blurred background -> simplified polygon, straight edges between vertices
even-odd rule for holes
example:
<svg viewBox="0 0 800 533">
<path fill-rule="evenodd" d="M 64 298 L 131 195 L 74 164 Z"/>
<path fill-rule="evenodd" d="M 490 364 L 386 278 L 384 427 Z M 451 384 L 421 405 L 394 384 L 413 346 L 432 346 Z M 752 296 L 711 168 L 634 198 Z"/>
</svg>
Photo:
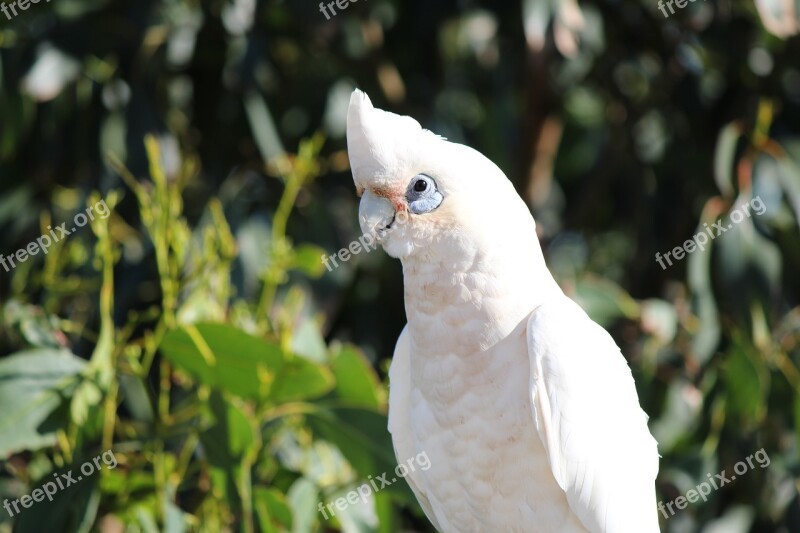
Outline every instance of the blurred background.
<svg viewBox="0 0 800 533">
<path fill-rule="evenodd" d="M 318 511 L 367 480 L 392 471 L 396 463 L 386 426 L 387 368 L 404 319 L 401 265 L 379 251 L 362 253 L 330 270 L 321 261 L 358 238 L 357 203 L 345 149 L 345 111 L 352 88 L 366 89 L 376 106 L 415 117 L 427 129 L 478 149 L 502 168 L 532 209 L 548 263 L 565 291 L 611 332 L 630 364 L 662 456 L 656 492 L 666 503 L 762 449 L 770 460 L 661 522 L 663 532 L 800 532 L 800 233 L 800 47 L 797 2 L 777 0 L 690 1 L 660 8 L 656 0 L 528 0 L 503 2 L 363 0 L 321 10 L 316 2 L 235 0 L 51 0 L 0 13 L 0 254 L 17 258 L 16 267 L 0 270 L 0 500 L 17 499 L 110 450 L 118 461 L 18 514 L 0 509 L 0 532 L 306 531 L 433 531 L 403 481 L 330 515 Z M 656 259 L 755 198 L 763 202 L 764 214 L 746 217 L 705 247 L 662 269 Z M 109 211 L 23 261 L 15 254 L 52 229 L 104 204 Z"/>
</svg>

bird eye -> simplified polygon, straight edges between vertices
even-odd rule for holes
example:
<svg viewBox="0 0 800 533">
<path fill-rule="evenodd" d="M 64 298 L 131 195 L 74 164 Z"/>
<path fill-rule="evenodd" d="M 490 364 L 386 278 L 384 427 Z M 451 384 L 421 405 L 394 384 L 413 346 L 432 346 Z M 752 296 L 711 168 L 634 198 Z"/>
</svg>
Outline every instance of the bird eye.
<svg viewBox="0 0 800 533">
<path fill-rule="evenodd" d="M 438 191 L 436 183 L 433 178 L 424 174 L 417 174 L 409 183 L 406 196 L 410 211 L 415 214 L 421 214 L 430 212 L 437 208 L 441 203 L 443 199 L 442 193 Z"/>
</svg>

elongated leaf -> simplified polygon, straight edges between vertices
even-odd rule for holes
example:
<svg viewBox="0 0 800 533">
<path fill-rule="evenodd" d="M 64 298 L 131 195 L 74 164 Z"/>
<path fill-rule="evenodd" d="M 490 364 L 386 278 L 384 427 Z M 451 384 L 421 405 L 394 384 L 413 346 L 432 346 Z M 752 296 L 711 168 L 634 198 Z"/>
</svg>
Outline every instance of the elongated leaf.
<svg viewBox="0 0 800 533">
<path fill-rule="evenodd" d="M 740 339 L 731 348 L 725 367 L 725 380 L 727 387 L 727 402 L 733 414 L 746 424 L 755 424 L 761 421 L 766 412 L 766 400 L 769 384 L 769 374 L 764 366 L 754 359 L 752 355 L 756 349 L 744 344 Z"/>
<path fill-rule="evenodd" d="M 684 379 L 677 379 L 670 384 L 667 392 L 664 408 L 660 417 L 650 423 L 652 432 L 659 444 L 659 451 L 671 451 L 678 443 L 687 438 L 696 427 L 701 418 L 703 403 L 702 393 L 690 382 Z"/>
<path fill-rule="evenodd" d="M 340 349 L 333 359 L 332 367 L 336 380 L 335 394 L 341 399 L 354 404 L 362 405 L 376 409 L 382 408 L 385 403 L 384 393 L 377 376 L 369 361 L 356 347 L 346 346 Z"/>
<path fill-rule="evenodd" d="M 165 337 L 160 348 L 163 354 L 178 367 L 187 372 L 203 383 L 245 398 L 258 398 L 281 402 L 320 396 L 332 388 L 334 379 L 328 369 L 296 356 L 285 357 L 279 345 L 248 334 L 234 327 L 222 324 L 198 324 L 171 331 Z"/>
<path fill-rule="evenodd" d="M 247 414 L 243 412 L 241 408 L 226 400 L 218 393 L 213 393 L 209 401 L 210 408 L 217 423 L 200 435 L 206 455 L 212 465 L 224 468 L 231 468 L 239 464 L 240 460 L 249 450 L 255 441 L 252 428 L 248 420 Z"/>
<path fill-rule="evenodd" d="M 227 498 L 233 507 L 238 507 L 240 503 L 240 496 L 236 481 L 241 477 L 242 460 L 252 447 L 255 441 L 255 437 L 246 413 L 238 406 L 225 399 L 219 392 L 214 392 L 209 401 L 210 410 L 215 419 L 215 424 L 199 435 L 203 453 L 212 467 L 211 479 L 216 491 Z"/>
<path fill-rule="evenodd" d="M 390 435 L 387 428 L 387 416 L 374 410 L 355 408 L 327 408 L 316 412 L 308 416 L 308 423 L 319 436 L 335 444 L 351 464 L 363 478 L 374 477 L 387 473 L 387 478 L 395 481 L 384 489 L 409 504 L 413 504 L 414 498 L 407 484 L 401 480 L 396 479 L 395 469 L 397 464 Z M 400 458 L 404 461 L 413 458 Z"/>
<path fill-rule="evenodd" d="M 80 373 L 86 365 L 85 361 L 65 350 L 37 349 L 16 354 L 0 360 L 0 404 L 3 408 L 0 418 L 0 459 L 12 453 L 24 450 L 34 450 L 54 443 L 56 430 L 66 425 L 67 421 L 66 412 L 60 420 L 51 414 L 65 401 L 65 392 L 60 389 Z"/>
<path fill-rule="evenodd" d="M 292 512 L 283 493 L 273 488 L 268 488 L 258 487 L 254 489 L 254 505 L 259 519 L 259 523 L 263 531 L 267 533 L 291 530 L 292 526 Z"/>
<path fill-rule="evenodd" d="M 693 313 L 698 317 L 699 323 L 703 325 L 696 332 L 691 339 L 692 352 L 702 366 L 706 364 L 715 352 L 720 340 L 721 332 L 719 321 L 719 313 L 712 285 L 711 268 L 713 240 L 701 249 L 696 250 L 687 257 L 687 281 L 692 294 L 691 300 Z M 704 225 L 698 224 L 695 235 L 704 231 Z M 705 216 L 709 221 L 714 214 Z M 705 211 L 709 211 L 708 204 Z"/>
<path fill-rule="evenodd" d="M 795 391 L 794 399 L 793 404 L 793 414 L 794 426 L 795 438 L 800 439 L 800 391 Z"/>
<path fill-rule="evenodd" d="M 252 130 L 254 139 L 261 155 L 265 162 L 270 162 L 285 155 L 285 151 L 271 112 L 262 96 L 256 92 L 252 91 L 245 96 L 244 102 L 247 116 Z"/>
<path fill-rule="evenodd" d="M 46 483 L 51 493 L 56 489 L 50 501 L 45 495 L 40 502 L 33 502 L 30 508 L 22 510 L 16 518 L 15 531 L 28 532 L 62 531 L 83 533 L 90 531 L 96 519 L 100 500 L 100 491 L 98 485 L 101 475 L 98 471 L 88 477 L 81 474 L 80 467 L 87 459 L 91 465 L 91 456 L 75 462 L 70 468 L 52 474 L 63 481 L 63 491 L 53 482 L 54 476 L 45 476 L 37 489 L 41 489 Z M 73 482 L 68 481 L 61 475 L 70 472 Z"/>
<path fill-rule="evenodd" d="M 317 504 L 319 496 L 318 490 L 314 483 L 305 478 L 298 478 L 290 488 L 287 494 L 287 499 L 293 515 L 293 523 L 291 531 L 294 533 L 309 533 L 314 530 L 314 526 L 317 521 Z"/>
<path fill-rule="evenodd" d="M 734 122 L 726 125 L 720 132 L 717 141 L 714 157 L 714 176 L 717 186 L 724 197 L 731 198 L 735 192 L 733 184 L 733 172 L 735 160 L 737 142 L 742 133 L 740 124 Z"/>
<path fill-rule="evenodd" d="M 610 280 L 592 275 L 585 275 L 577 283 L 574 299 L 586 312 L 592 319 L 604 326 L 610 325 L 616 320 L 623 317 L 630 318 L 638 318 L 639 310 L 638 303 L 622 288 Z"/>
</svg>

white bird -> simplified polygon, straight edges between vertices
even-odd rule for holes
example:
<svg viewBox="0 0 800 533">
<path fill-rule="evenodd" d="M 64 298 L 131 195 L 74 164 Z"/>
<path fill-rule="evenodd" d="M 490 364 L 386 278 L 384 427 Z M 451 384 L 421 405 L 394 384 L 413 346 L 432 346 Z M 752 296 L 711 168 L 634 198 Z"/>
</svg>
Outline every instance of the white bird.
<svg viewBox="0 0 800 533">
<path fill-rule="evenodd" d="M 402 261 L 407 324 L 398 338 L 390 370 L 389 426 L 399 464 L 425 451 L 432 466 L 409 473 L 407 480 L 431 523 L 442 532 L 600 532 L 647 533 L 659 531 L 654 484 L 658 469 L 657 443 L 649 432 L 628 365 L 610 335 L 559 289 L 545 263 L 530 212 L 502 171 L 475 149 L 447 141 L 424 129 L 413 119 L 374 108 L 365 92 L 352 93 L 347 121 L 347 142 L 352 171 L 360 202 L 359 219 L 362 230 L 375 236 L 388 254 Z"/>
</svg>

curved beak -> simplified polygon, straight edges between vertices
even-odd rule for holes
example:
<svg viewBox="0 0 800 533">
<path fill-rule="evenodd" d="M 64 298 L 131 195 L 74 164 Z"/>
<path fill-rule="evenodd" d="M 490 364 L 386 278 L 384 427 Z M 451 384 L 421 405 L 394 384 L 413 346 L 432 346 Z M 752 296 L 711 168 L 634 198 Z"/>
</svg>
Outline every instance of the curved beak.
<svg viewBox="0 0 800 533">
<path fill-rule="evenodd" d="M 382 237 L 385 230 L 389 228 L 395 219 L 395 209 L 391 202 L 387 199 L 373 193 L 369 190 L 365 190 L 362 195 L 359 207 L 359 221 L 362 232 L 373 236 Z"/>
</svg>

